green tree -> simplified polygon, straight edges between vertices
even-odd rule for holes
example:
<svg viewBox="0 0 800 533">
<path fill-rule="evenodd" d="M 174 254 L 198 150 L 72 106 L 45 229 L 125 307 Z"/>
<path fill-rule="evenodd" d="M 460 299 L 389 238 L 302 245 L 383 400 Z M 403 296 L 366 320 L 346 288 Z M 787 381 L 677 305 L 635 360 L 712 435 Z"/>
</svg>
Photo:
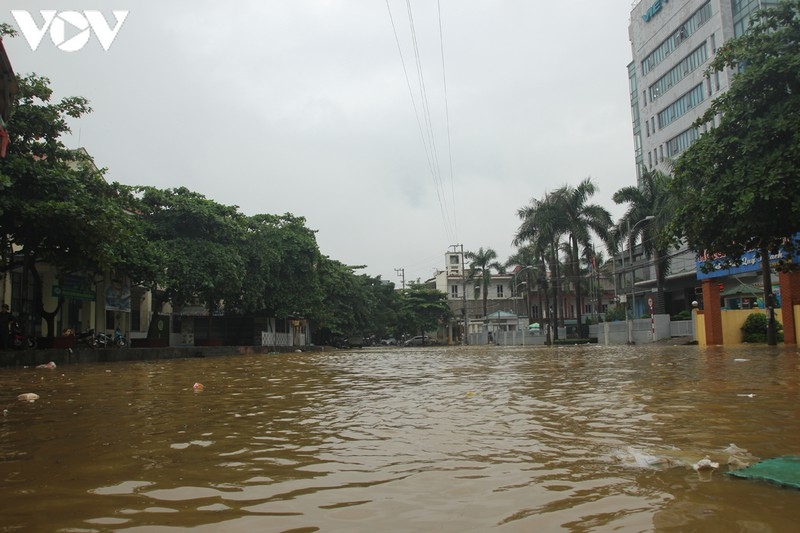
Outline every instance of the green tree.
<svg viewBox="0 0 800 533">
<path fill-rule="evenodd" d="M 397 321 L 398 297 L 394 290 L 393 284 L 381 282 L 380 276 L 376 278 L 356 273 L 362 266 L 350 266 L 328 258 L 322 258 L 319 269 L 320 282 L 324 297 L 320 311 L 314 315 L 318 324 L 317 337 L 320 343 L 330 343 L 335 336 L 359 335 L 365 337 L 373 336 L 382 337 L 394 329 Z"/>
<path fill-rule="evenodd" d="M 546 343 L 550 343 L 558 338 L 559 278 L 560 267 L 558 255 L 559 242 L 561 238 L 562 213 L 557 206 L 552 195 L 546 194 L 543 199 L 532 199 L 528 205 L 519 209 L 517 213 L 520 219 L 521 223 L 513 242 L 518 246 L 528 242 L 536 261 L 541 262 L 541 270 L 545 273 L 550 272 L 551 276 L 549 286 L 552 291 L 552 307 L 546 299 L 548 328 Z M 551 329 L 553 333 L 553 339 L 549 338 Z M 546 280 L 543 285 L 547 285 Z"/>
<path fill-rule="evenodd" d="M 584 276 L 581 261 L 591 262 L 593 253 L 592 234 L 597 234 L 602 240 L 607 241 L 608 231 L 612 224 L 611 216 L 606 209 L 599 205 L 586 203 L 597 190 L 589 177 L 574 187 L 566 185 L 555 191 L 552 195 L 552 199 L 557 211 L 562 214 L 556 221 L 555 229 L 566 236 L 570 252 L 567 256 L 569 260 L 567 264 L 572 283 L 575 289 L 577 312 L 577 323 L 579 335 L 586 338 L 589 334 L 583 330 L 582 323 L 583 297 L 583 289 L 581 281 Z"/>
<path fill-rule="evenodd" d="M 492 249 L 488 247 L 485 251 L 482 247 L 476 252 L 469 251 L 464 254 L 465 258 L 470 261 L 470 267 L 466 278 L 471 281 L 477 279 L 480 284 L 482 296 L 482 304 L 483 316 L 486 317 L 488 313 L 488 292 L 492 274 L 492 269 L 499 271 L 504 268 L 497 260 L 497 253 Z"/>
<path fill-rule="evenodd" d="M 399 319 L 403 331 L 417 332 L 421 335 L 436 329 L 451 318 L 452 314 L 447 298 L 447 294 L 437 290 L 428 288 L 421 284 L 412 283 L 409 288 L 401 291 Z"/>
<path fill-rule="evenodd" d="M 305 317 L 312 317 L 318 312 L 324 297 L 320 283 L 319 268 L 323 258 L 319 250 L 314 230 L 307 228 L 305 218 L 287 213 L 283 215 L 258 215 L 248 218 L 245 222 L 247 229 L 243 256 L 246 261 L 245 277 L 242 287 L 243 301 L 242 306 L 245 311 L 265 311 L 273 316 L 282 317 L 298 314 Z"/>
<path fill-rule="evenodd" d="M 557 334 L 559 291 L 567 286 L 558 287 L 562 284 L 561 278 L 560 251 L 564 251 L 567 262 L 565 266 L 571 285 L 575 290 L 579 334 L 585 335 L 582 325 L 583 287 L 584 268 L 581 264 L 593 262 L 594 250 L 592 242 L 593 234 L 598 236 L 611 247 L 609 232 L 611 221 L 610 213 L 602 207 L 587 202 L 597 190 L 589 177 L 575 187 L 566 185 L 540 199 L 532 199 L 529 205 L 518 210 L 518 215 L 522 221 L 513 242 L 518 245 L 524 242 L 530 242 L 537 254 L 548 263 L 552 275 L 551 284 L 553 293 L 554 311 L 552 316 L 556 340 Z M 562 238 L 566 240 L 562 246 Z"/>
<path fill-rule="evenodd" d="M 666 278 L 670 267 L 670 257 L 669 250 L 672 244 L 669 228 L 675 211 L 674 198 L 670 190 L 671 177 L 660 171 L 650 171 L 645 169 L 640 180 L 640 185 L 623 187 L 614 193 L 613 201 L 618 204 L 628 204 L 627 210 L 617 223 L 615 230 L 615 237 L 629 239 L 631 248 L 640 236 L 645 255 L 653 258 L 657 288 L 654 310 L 657 314 L 665 314 L 665 303 L 664 298 Z M 652 216 L 651 220 L 640 222 Z M 627 228 L 631 228 L 630 235 Z"/>
<path fill-rule="evenodd" d="M 122 186 L 105 182 L 102 170 L 97 169 L 84 150 L 68 150 L 60 138 L 69 131 L 68 118 L 76 119 L 91 111 L 88 101 L 81 97 L 68 97 L 52 102 L 53 91 L 47 78 L 31 74 L 24 77 L 17 76 L 18 91 L 15 97 L 9 128 L 10 142 L 6 158 L 0 160 L 0 180 L 5 186 L 0 197 L 0 266 L 3 271 L 22 270 L 22 279 L 30 281 L 34 291 L 34 309 L 21 309 L 22 313 L 40 316 L 47 322 L 47 336 L 54 336 L 53 319 L 64 302 L 60 298 L 54 310 L 46 310 L 43 305 L 42 280 L 38 265 L 45 263 L 64 273 L 85 274 L 90 280 L 93 274 L 113 269 L 119 262 L 119 250 L 129 242 L 130 233 L 126 214 L 120 201 Z"/>
<path fill-rule="evenodd" d="M 713 101 L 708 109 L 695 124 L 698 129 L 716 121 L 716 126 L 705 133 L 681 155 L 674 165 L 673 189 L 680 199 L 673 225 L 674 232 L 694 250 L 724 255 L 729 263 L 736 263 L 746 250 L 756 250 L 762 259 L 762 273 L 769 316 L 768 344 L 777 343 L 768 256 L 782 248 L 792 250 L 796 248 L 795 236 L 800 228 L 800 0 L 782 1 L 778 7 L 757 13 L 749 30 L 741 37 L 728 41 L 717 51 L 708 71 L 709 75 L 730 68 L 737 69 L 728 90 Z"/>
<path fill-rule="evenodd" d="M 152 187 L 138 187 L 136 209 L 138 226 L 144 237 L 150 244 L 149 253 L 142 256 L 142 265 L 128 265 L 129 270 L 143 277 L 150 273 L 155 276 L 151 279 L 137 279 L 156 293 L 163 293 L 163 302 L 169 301 L 179 307 L 199 300 L 207 306 L 210 315 L 220 307 L 221 302 L 240 302 L 245 272 L 245 261 L 242 253 L 245 231 L 243 216 L 232 206 L 225 206 L 183 187 L 163 190 Z M 151 270 L 154 256 L 160 259 L 159 269 Z"/>
<path fill-rule="evenodd" d="M 514 254 L 508 258 L 505 264 L 506 268 L 517 267 L 515 278 L 515 283 L 518 286 L 524 283 L 520 279 L 520 274 L 524 279 L 526 299 L 526 316 L 530 319 L 531 296 L 535 289 L 538 299 L 538 305 L 539 309 L 543 309 L 543 298 L 545 307 L 549 306 L 549 300 L 547 292 L 547 286 L 546 271 L 540 259 L 541 259 L 533 245 L 529 245 L 520 246 Z M 516 292 L 516 286 L 513 291 Z"/>
</svg>

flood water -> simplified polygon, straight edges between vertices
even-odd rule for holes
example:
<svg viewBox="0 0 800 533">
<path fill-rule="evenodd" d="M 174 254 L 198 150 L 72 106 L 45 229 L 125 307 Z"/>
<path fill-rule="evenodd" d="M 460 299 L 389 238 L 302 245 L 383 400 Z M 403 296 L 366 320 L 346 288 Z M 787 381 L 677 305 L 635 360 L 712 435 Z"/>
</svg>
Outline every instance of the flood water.
<svg viewBox="0 0 800 533">
<path fill-rule="evenodd" d="M 706 348 L 689 346 L 524 348 L 491 346 L 375 349 L 65 366 L 53 370 L 0 368 L 0 402 L 5 410 L 0 420 L 0 531 L 92 532 L 97 531 L 161 532 L 188 529 L 207 532 L 530 531 L 705 531 L 794 532 L 800 515 L 800 491 L 726 476 L 730 444 L 761 458 L 800 454 L 800 370 L 795 348 Z M 695 471 L 691 466 L 706 457 L 719 463 L 719 469 Z M 33 403 L 16 400 L 27 391 L 41 396 Z M 204 384 L 202 392 L 193 391 L 195 381 Z"/>
</svg>

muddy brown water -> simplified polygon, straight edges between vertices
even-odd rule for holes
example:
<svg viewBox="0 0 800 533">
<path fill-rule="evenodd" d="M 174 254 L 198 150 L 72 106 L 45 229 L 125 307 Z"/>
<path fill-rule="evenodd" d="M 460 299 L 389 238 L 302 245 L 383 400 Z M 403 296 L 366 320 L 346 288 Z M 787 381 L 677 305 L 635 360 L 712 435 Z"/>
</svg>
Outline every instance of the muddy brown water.
<svg viewBox="0 0 800 533">
<path fill-rule="evenodd" d="M 795 531 L 800 514 L 800 491 L 726 476 L 730 444 L 761 458 L 800 454 L 800 371 L 795 348 L 704 348 L 691 346 L 526 348 L 495 346 L 364 350 L 62 366 L 52 370 L 0 368 L 0 489 L 0 531 L 92 532 L 97 531 L 165 532 L 189 529 L 208 532 L 511 531 L 719 531 L 772 532 Z M 690 466 L 707 457 L 720 465 L 716 470 L 697 472 Z M 33 403 L 16 400 L 27 391 L 41 396 Z M 204 384 L 202 392 L 193 391 L 195 381 Z"/>
</svg>

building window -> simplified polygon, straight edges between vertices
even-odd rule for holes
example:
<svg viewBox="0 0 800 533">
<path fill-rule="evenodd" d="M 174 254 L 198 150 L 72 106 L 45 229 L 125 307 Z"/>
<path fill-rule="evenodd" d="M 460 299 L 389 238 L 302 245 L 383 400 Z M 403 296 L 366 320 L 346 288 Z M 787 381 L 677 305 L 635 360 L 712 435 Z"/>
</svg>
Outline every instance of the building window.
<svg viewBox="0 0 800 533">
<path fill-rule="evenodd" d="M 450 263 L 452 265 L 458 265 L 459 263 L 459 256 L 457 255 L 450 255 L 450 259 L 449 257 Z"/>
<path fill-rule="evenodd" d="M 451 297 L 457 299 L 459 296 L 458 286 L 457 284 L 453 284 L 452 286 L 451 284 Z"/>
<path fill-rule="evenodd" d="M 661 128 L 665 127 L 684 115 L 699 104 L 704 101 L 705 96 L 701 82 L 658 114 L 658 121 Z"/>
<path fill-rule="evenodd" d="M 663 96 L 667 91 L 705 63 L 708 58 L 706 41 L 690 53 L 674 67 L 649 87 L 651 100 Z"/>
<path fill-rule="evenodd" d="M 531 308 L 531 317 L 534 318 L 538 319 L 539 317 L 539 309 L 538 305 L 532 305 Z"/>
<path fill-rule="evenodd" d="M 707 2 L 691 15 L 688 20 L 681 25 L 654 49 L 641 63 L 643 75 L 645 75 L 674 51 L 683 42 L 711 18 L 712 12 L 711 2 Z"/>
<path fill-rule="evenodd" d="M 504 293 L 503 286 L 502 284 L 498 284 L 496 287 L 496 293 L 498 298 L 502 298 L 504 297 Z"/>
<path fill-rule="evenodd" d="M 691 128 L 684 131 L 667 142 L 667 153 L 669 157 L 675 157 L 691 145 L 699 136 L 699 132 L 697 128 Z"/>
</svg>

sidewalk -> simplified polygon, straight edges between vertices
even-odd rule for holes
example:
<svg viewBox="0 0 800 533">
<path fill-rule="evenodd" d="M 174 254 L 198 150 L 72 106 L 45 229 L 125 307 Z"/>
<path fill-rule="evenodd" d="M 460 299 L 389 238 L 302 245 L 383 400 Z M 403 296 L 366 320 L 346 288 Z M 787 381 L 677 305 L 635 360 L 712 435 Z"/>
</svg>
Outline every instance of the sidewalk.
<svg viewBox="0 0 800 533">
<path fill-rule="evenodd" d="M 33 366 L 53 361 L 58 365 L 82 363 L 100 363 L 130 361 L 140 361 L 191 358 L 217 357 L 233 355 L 290 353 L 297 352 L 317 352 L 326 350 L 325 346 L 305 346 L 301 347 L 279 346 L 195 346 L 190 347 L 128 348 L 107 348 L 93 349 L 86 347 L 67 349 L 48 349 L 0 351 L 0 367 Z"/>
</svg>

